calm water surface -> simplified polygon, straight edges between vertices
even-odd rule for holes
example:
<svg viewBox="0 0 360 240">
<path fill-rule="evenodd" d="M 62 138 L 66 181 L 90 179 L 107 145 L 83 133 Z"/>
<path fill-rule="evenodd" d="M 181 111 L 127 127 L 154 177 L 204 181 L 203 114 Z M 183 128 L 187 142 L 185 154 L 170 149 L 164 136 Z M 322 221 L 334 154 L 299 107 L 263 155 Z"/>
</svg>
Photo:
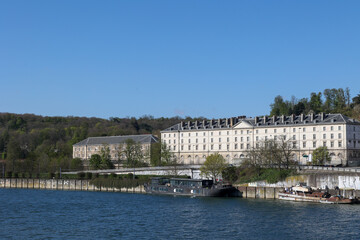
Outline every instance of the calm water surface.
<svg viewBox="0 0 360 240">
<path fill-rule="evenodd" d="M 17 189 L 0 189 L 0 239 L 360 239 L 360 205 L 334 205 L 303 203 L 284 202 L 277 200 L 258 200 L 215 198 L 196 198 L 117 193 L 35 190 Z"/>
</svg>

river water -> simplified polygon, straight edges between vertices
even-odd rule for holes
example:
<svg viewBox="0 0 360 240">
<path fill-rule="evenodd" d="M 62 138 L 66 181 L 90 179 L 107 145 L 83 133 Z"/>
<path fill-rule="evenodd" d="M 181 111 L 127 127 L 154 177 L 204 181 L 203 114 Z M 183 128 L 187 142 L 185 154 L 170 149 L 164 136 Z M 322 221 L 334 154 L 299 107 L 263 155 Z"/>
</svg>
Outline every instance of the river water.
<svg viewBox="0 0 360 240">
<path fill-rule="evenodd" d="M 360 239 L 360 205 L 332 205 L 322 204 L 285 202 L 278 200 L 268 200 L 231 198 L 197 198 L 118 193 L 37 190 L 17 189 L 0 189 L 0 239 Z"/>
</svg>

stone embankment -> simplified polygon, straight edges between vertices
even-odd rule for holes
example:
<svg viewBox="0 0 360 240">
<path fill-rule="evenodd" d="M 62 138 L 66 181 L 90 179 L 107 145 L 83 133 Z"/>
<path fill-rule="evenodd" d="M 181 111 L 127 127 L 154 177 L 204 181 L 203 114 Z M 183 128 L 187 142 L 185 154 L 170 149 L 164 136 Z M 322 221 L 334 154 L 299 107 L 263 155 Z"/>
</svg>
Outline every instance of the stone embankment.
<svg viewBox="0 0 360 240">
<path fill-rule="evenodd" d="M 132 188 L 115 188 L 101 187 L 97 187 L 91 184 L 89 180 L 61 179 L 23 179 L 0 179 L 0 188 L 13 188 L 36 189 L 59 190 L 87 191 L 93 191 L 116 192 L 139 193 L 145 193 L 144 187 L 140 186 Z"/>
</svg>

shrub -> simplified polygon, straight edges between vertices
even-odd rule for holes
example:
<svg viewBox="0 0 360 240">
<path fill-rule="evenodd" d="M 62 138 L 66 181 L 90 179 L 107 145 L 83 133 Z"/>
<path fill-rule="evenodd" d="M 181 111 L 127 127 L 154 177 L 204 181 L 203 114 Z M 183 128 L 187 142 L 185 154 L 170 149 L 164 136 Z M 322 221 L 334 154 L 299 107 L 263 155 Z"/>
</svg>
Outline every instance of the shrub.
<svg viewBox="0 0 360 240">
<path fill-rule="evenodd" d="M 86 179 L 92 179 L 92 173 L 90 172 L 86 172 Z"/>
<path fill-rule="evenodd" d="M 26 173 L 21 173 L 21 177 L 24 178 L 26 178 Z"/>
<path fill-rule="evenodd" d="M 40 179 L 40 173 L 37 173 L 36 176 L 37 179 Z"/>
<path fill-rule="evenodd" d="M 116 178 L 117 175 L 115 173 L 111 173 L 110 176 L 112 178 Z"/>
<path fill-rule="evenodd" d="M 6 172 L 5 177 L 8 178 L 12 178 L 12 172 L 10 171 L 8 172 Z"/>
<path fill-rule="evenodd" d="M 53 179 L 55 176 L 55 174 L 51 172 L 49 172 L 47 177 L 49 178 L 47 179 Z"/>
<path fill-rule="evenodd" d="M 85 175 L 85 173 L 83 172 L 79 172 L 78 171 L 77 176 L 79 179 L 84 179 Z"/>
<path fill-rule="evenodd" d="M 16 172 L 15 171 L 12 175 L 13 178 L 18 178 L 18 173 Z"/>
</svg>

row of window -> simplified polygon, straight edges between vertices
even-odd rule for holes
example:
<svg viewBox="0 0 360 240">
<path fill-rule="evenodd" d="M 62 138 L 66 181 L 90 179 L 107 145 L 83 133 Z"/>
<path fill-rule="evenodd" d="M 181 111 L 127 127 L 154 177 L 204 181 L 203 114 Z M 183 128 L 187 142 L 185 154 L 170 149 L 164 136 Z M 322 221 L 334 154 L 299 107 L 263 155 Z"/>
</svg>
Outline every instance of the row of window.
<svg viewBox="0 0 360 240">
<path fill-rule="evenodd" d="M 202 146 L 202 150 L 207 150 L 206 147 L 207 145 L 181 145 L 181 151 L 183 151 L 187 148 L 188 151 L 196 151 L 200 150 L 201 146 Z M 215 146 L 219 147 L 216 149 L 221 150 L 230 150 L 230 146 L 229 144 L 225 145 L 226 147 L 227 148 L 222 149 L 223 144 L 211 144 L 210 146 L 210 150 L 214 150 L 214 146 Z M 234 144 L 234 148 L 235 150 L 240 149 L 250 149 L 250 144 L 246 144 L 240 143 L 242 144 Z M 330 141 L 330 145 L 329 146 L 327 141 L 322 141 L 322 146 L 333 148 L 335 147 L 335 143 L 334 141 Z M 302 148 L 312 147 L 311 146 L 311 142 L 304 142 L 306 141 L 302 142 Z M 313 148 L 319 147 L 318 142 L 314 141 L 313 140 L 312 145 Z M 297 142 L 292 142 L 293 149 L 298 147 Z M 342 146 L 342 141 L 338 141 L 337 147 L 341 148 Z M 260 144 L 256 143 L 256 148 L 260 148 Z M 176 146 L 173 146 L 173 151 L 176 151 Z"/>
<path fill-rule="evenodd" d="M 241 143 L 242 142 L 246 139 L 247 143 L 248 142 L 250 141 L 250 137 L 234 137 L 234 141 L 237 142 L 238 142 L 239 139 Z M 287 139 L 286 135 L 282 135 L 276 136 L 277 135 L 273 136 L 274 140 L 278 140 L 278 139 L 282 138 L 285 140 Z M 173 140 L 169 139 L 168 142 L 168 144 L 176 144 L 176 139 Z M 335 134 L 333 133 L 330 134 L 330 139 L 334 139 L 335 138 Z M 327 135 L 328 136 L 325 132 L 323 135 L 323 139 L 327 139 Z M 338 139 L 340 139 L 342 138 L 342 134 L 340 133 L 338 133 Z M 317 139 L 316 134 L 313 134 L 312 140 L 313 139 Z M 292 140 L 296 140 L 296 136 L 298 135 L 293 135 L 292 138 Z M 306 140 L 306 136 L 305 133 L 302 137 L 303 140 Z M 230 138 L 228 136 L 226 139 L 226 142 L 230 142 Z M 272 136 L 265 136 L 265 140 L 268 140 L 268 137 L 272 138 Z M 210 138 L 210 142 L 212 143 L 214 142 L 214 138 Z M 257 136 L 255 137 L 256 141 L 259 141 L 259 136 Z M 206 138 L 202 138 L 203 141 L 201 142 L 206 143 Z M 218 138 L 218 142 L 222 142 L 222 138 Z M 195 143 L 199 143 L 199 139 L 195 139 Z M 184 144 L 184 139 L 181 139 L 181 144 Z M 191 143 L 191 139 L 188 139 L 187 143 Z"/>
<path fill-rule="evenodd" d="M 314 132 L 318 130 L 318 129 L 324 131 L 333 131 L 336 129 L 335 126 L 323 126 L 322 128 L 320 127 L 312 127 L 312 131 Z M 239 133 L 238 132 L 241 134 L 249 134 L 253 132 L 250 130 L 238 130 L 240 131 L 235 130 L 234 133 L 235 135 Z M 195 136 L 200 136 L 201 134 L 197 132 L 193 133 L 189 133 L 191 132 L 187 133 L 188 137 Z M 308 128 L 304 127 L 302 128 L 298 128 L 299 131 L 302 130 L 302 132 L 306 132 Z M 280 129 L 275 128 L 272 132 L 275 133 L 281 133 Z M 171 133 L 165 134 L 167 133 L 164 133 L 163 137 L 171 137 L 172 134 Z M 337 130 L 341 132 L 342 128 L 341 126 L 337 126 Z M 270 133 L 269 129 L 264 129 L 264 133 L 267 134 L 268 132 Z M 256 134 L 260 134 L 258 133 L 262 131 L 258 129 L 257 129 L 255 131 Z M 297 132 L 297 128 L 292 128 L 292 132 Z M 283 128 L 282 132 L 285 133 L 288 128 Z M 222 131 L 217 131 L 219 136 L 222 135 Z M 181 137 L 187 136 L 186 135 L 186 133 L 181 133 Z M 230 131 L 226 131 L 226 135 L 230 135 Z M 210 136 L 214 136 L 214 132 L 210 132 Z M 202 135 L 205 136 L 206 136 L 206 132 L 203 132 Z M 173 137 L 176 137 L 176 135 L 177 134 L 173 133 Z M 354 130 L 355 132 L 355 128 L 354 126 Z"/>
</svg>

